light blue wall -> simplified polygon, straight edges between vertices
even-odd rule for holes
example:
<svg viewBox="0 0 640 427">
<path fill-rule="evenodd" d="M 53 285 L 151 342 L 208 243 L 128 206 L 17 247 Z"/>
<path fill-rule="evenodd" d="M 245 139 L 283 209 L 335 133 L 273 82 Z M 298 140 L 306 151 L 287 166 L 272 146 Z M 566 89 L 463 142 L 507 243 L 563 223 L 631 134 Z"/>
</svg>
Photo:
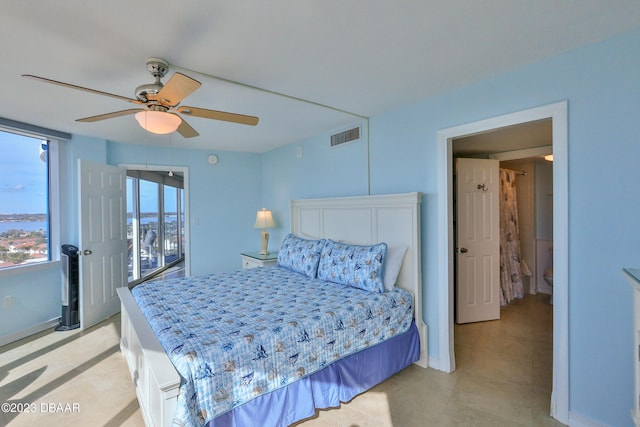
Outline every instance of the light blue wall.
<svg viewBox="0 0 640 427">
<path fill-rule="evenodd" d="M 329 148 L 329 135 L 321 135 L 312 139 L 263 154 L 263 177 L 262 193 L 264 207 L 272 211 L 276 225 L 276 229 L 270 230 L 270 248 L 277 248 L 289 230 L 290 216 L 289 201 L 293 199 L 361 195 L 367 193 L 367 153 L 365 144 L 356 142 L 346 144 L 333 148 Z M 302 157 L 298 158 L 298 149 L 302 149 Z"/>
<path fill-rule="evenodd" d="M 0 342 L 5 343 L 18 333 L 29 330 L 34 333 L 33 329 L 61 316 L 61 268 L 59 262 L 53 262 L 35 269 L 30 268 L 29 272 L 12 275 L 3 274 L 0 280 L 0 299 L 3 305 L 0 311 Z M 4 308 L 4 299 L 7 295 L 12 297 L 13 303 L 11 308 Z"/>
<path fill-rule="evenodd" d="M 205 274 L 217 271 L 228 271 L 240 268 L 240 253 L 246 251 L 256 251 L 260 249 L 259 231 L 253 228 L 256 211 L 262 208 L 261 185 L 262 168 L 260 154 L 232 152 L 215 152 L 219 160 L 216 165 L 209 164 L 207 159 L 211 152 L 207 151 L 172 147 L 155 147 L 151 149 L 144 145 L 124 144 L 110 142 L 108 148 L 108 163 L 114 165 L 127 164 L 187 167 L 189 176 L 189 196 L 190 234 L 188 241 L 190 248 L 191 275 Z"/>
<path fill-rule="evenodd" d="M 640 207 L 637 188 L 640 176 L 637 162 L 640 156 L 640 30 L 602 43 L 575 51 L 370 118 L 370 185 L 372 194 L 413 191 L 423 191 L 422 237 L 424 304 L 430 332 L 429 355 L 436 359 L 439 354 L 438 330 L 439 326 L 437 197 L 437 130 L 568 99 L 569 143 L 569 305 L 570 413 L 607 425 L 632 426 L 629 412 L 633 405 L 633 367 L 631 290 L 621 272 L 622 266 L 640 266 L 640 224 L 637 213 Z M 288 219 L 288 200 L 292 198 L 367 193 L 367 176 L 365 167 L 351 166 L 366 163 L 366 147 L 364 142 L 340 152 L 328 148 L 327 136 L 303 142 L 305 157 L 296 164 L 295 147 L 285 147 L 266 154 L 263 161 L 263 191 L 265 204 Z M 281 233 L 289 226 L 283 223 Z"/>
<path fill-rule="evenodd" d="M 79 221 L 78 186 L 78 159 L 87 160 L 99 163 L 105 163 L 107 156 L 107 141 L 100 139 L 77 135 L 73 135 L 71 140 L 63 143 L 61 149 L 60 169 L 61 191 L 61 244 L 69 243 L 74 245 L 79 246 L 79 232 L 78 225 Z"/>
</svg>

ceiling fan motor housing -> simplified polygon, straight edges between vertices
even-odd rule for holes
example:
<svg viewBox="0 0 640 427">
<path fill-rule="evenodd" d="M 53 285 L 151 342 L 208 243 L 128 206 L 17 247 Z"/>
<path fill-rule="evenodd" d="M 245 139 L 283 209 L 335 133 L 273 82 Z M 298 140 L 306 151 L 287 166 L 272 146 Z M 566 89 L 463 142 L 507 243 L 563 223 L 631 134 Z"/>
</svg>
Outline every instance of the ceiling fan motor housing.
<svg viewBox="0 0 640 427">
<path fill-rule="evenodd" d="M 147 69 L 153 76 L 157 78 L 161 78 L 165 76 L 169 68 L 169 64 L 164 60 L 160 58 L 151 57 L 147 59 Z"/>
<path fill-rule="evenodd" d="M 164 86 L 160 80 L 167 74 L 170 65 L 164 60 L 160 58 L 151 57 L 147 59 L 147 69 L 154 77 L 156 81 L 154 83 L 141 85 L 136 88 L 135 95 L 138 100 L 144 103 L 149 102 L 149 95 L 157 95 L 158 93 Z"/>
<path fill-rule="evenodd" d="M 148 84 L 141 85 L 136 88 L 135 95 L 138 100 L 144 103 L 149 102 L 149 95 L 157 95 L 163 87 L 163 85 L 160 81 L 156 83 Z"/>
</svg>

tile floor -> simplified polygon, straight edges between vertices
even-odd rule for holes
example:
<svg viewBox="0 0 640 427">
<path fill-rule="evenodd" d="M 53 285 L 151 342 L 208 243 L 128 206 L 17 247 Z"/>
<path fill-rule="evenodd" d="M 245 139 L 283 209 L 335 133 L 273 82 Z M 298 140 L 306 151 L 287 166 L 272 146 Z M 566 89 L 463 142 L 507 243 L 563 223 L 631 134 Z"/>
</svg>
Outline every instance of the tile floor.
<svg viewBox="0 0 640 427">
<path fill-rule="evenodd" d="M 296 425 L 305 427 L 332 426 L 358 427 L 379 426 L 409 427 L 414 426 L 562 426 L 549 416 L 552 344 L 551 336 L 552 308 L 548 303 L 548 295 L 529 296 L 502 311 L 502 320 L 455 326 L 457 370 L 451 374 L 412 366 L 337 409 L 321 410 L 312 418 Z M 0 412 L 0 426 L 144 426 L 125 363 L 118 350 L 119 316 L 115 316 L 85 331 L 57 332 L 47 331 L 0 348 L 0 403 L 14 404 L 12 410 L 17 410 L 20 403 L 28 404 L 19 412 Z"/>
</svg>

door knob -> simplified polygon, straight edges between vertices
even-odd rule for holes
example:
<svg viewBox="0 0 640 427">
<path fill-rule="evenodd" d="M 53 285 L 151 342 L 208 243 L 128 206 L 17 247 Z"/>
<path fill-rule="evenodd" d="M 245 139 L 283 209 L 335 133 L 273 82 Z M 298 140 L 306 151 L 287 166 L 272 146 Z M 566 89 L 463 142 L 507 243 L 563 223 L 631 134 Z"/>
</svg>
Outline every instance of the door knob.
<svg viewBox="0 0 640 427">
<path fill-rule="evenodd" d="M 88 250 L 84 250 L 83 253 L 83 255 L 91 255 L 92 253 L 92 251 L 87 249 Z"/>
<path fill-rule="evenodd" d="M 467 253 L 468 251 L 468 249 L 463 247 L 462 249 L 461 247 L 460 251 L 459 249 L 460 253 Z"/>
</svg>

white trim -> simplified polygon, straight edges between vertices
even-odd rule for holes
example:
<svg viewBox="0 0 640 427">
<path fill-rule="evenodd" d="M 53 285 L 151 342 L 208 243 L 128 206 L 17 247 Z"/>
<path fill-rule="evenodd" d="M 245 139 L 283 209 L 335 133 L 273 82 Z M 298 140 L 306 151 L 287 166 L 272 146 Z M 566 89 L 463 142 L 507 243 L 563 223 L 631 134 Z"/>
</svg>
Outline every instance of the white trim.
<svg viewBox="0 0 640 427">
<path fill-rule="evenodd" d="M 54 327 L 59 325 L 60 321 L 60 317 L 59 317 L 43 322 L 39 323 L 28 328 L 20 331 L 15 332 L 11 334 L 0 337 L 0 347 L 5 345 L 22 339 Z"/>
<path fill-rule="evenodd" d="M 590 419 L 572 412 L 569 412 L 569 419 L 567 423 L 570 427 L 606 427 L 606 424 L 599 423 L 594 420 Z"/>
<path fill-rule="evenodd" d="M 48 209 L 49 219 L 49 260 L 55 261 L 60 259 L 61 235 L 61 226 L 62 228 L 61 213 L 60 168 L 61 170 L 59 150 L 60 143 L 56 140 L 51 139 L 47 141 L 47 155 L 49 179 L 49 204 Z"/>
<path fill-rule="evenodd" d="M 438 358 L 430 357 L 428 359 L 428 367 L 432 368 L 433 369 L 443 371 L 443 369 L 441 369 L 440 362 L 440 361 Z"/>
<path fill-rule="evenodd" d="M 9 277 L 16 275 L 22 275 L 42 271 L 53 269 L 60 269 L 60 260 L 55 260 L 53 261 L 45 261 L 34 263 L 24 264 L 16 265 L 18 266 L 7 267 L 0 269 L 0 278 L 4 278 Z"/>
<path fill-rule="evenodd" d="M 128 170 L 143 170 L 164 171 L 168 172 L 170 171 L 183 173 L 184 206 L 185 218 L 184 225 L 187 244 L 184 248 L 185 254 L 185 276 L 191 276 L 191 259 L 190 252 L 191 244 L 190 225 L 191 221 L 189 220 L 190 216 L 189 189 L 190 189 L 189 174 L 189 167 L 185 166 L 150 165 L 148 164 L 120 164 L 117 166 L 125 168 Z"/>
<path fill-rule="evenodd" d="M 568 331 L 568 232 L 569 228 L 568 215 L 568 146 L 567 101 L 560 102 L 437 131 L 438 221 L 438 248 L 439 304 L 440 310 L 438 335 L 440 346 L 440 370 L 447 372 L 455 371 L 455 362 L 453 328 L 453 248 L 452 175 L 452 154 L 451 141 L 456 138 L 517 124 L 543 119 L 552 118 L 554 164 L 553 168 L 554 176 L 553 188 L 554 252 L 553 385 L 551 402 L 552 416 L 561 422 L 567 424 L 569 420 L 569 366 Z"/>
</svg>

